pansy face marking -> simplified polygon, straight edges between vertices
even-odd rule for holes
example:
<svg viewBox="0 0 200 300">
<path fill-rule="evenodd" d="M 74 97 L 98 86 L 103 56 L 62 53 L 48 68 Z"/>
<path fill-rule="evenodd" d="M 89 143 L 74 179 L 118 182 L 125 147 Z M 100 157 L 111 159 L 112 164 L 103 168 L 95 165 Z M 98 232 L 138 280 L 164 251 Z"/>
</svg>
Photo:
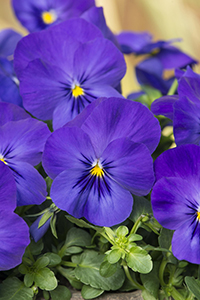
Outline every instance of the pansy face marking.
<svg viewBox="0 0 200 300">
<path fill-rule="evenodd" d="M 83 88 L 79 87 L 81 86 L 77 84 L 74 84 L 72 87 L 72 94 L 75 98 L 79 98 L 77 97 L 84 95 L 84 91 Z"/>
<path fill-rule="evenodd" d="M 0 161 L 1 161 L 5 164 L 7 165 L 7 163 L 2 155 L 0 153 Z"/>
<path fill-rule="evenodd" d="M 42 16 L 41 14 L 42 19 L 45 24 L 50 24 L 54 23 L 57 19 L 57 16 L 54 10 L 49 10 L 51 11 L 46 11 L 42 12 Z"/>
<path fill-rule="evenodd" d="M 200 221 L 200 211 L 197 211 L 196 213 L 197 215 L 197 219 L 199 223 Z"/>
<path fill-rule="evenodd" d="M 91 175 L 99 177 L 102 177 L 104 174 L 103 168 L 100 162 L 99 161 L 98 159 L 97 162 L 96 161 L 93 165 L 93 167 L 90 172 L 91 174 Z"/>
</svg>

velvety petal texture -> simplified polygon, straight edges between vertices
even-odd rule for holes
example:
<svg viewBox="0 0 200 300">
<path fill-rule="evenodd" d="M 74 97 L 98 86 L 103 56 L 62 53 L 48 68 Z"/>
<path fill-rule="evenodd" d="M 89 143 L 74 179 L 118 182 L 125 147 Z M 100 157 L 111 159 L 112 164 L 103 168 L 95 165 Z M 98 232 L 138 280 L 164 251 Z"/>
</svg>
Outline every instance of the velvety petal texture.
<svg viewBox="0 0 200 300">
<path fill-rule="evenodd" d="M 156 181 L 151 195 L 152 207 L 154 216 L 163 227 L 173 230 L 175 230 L 172 240 L 172 253 L 180 260 L 186 260 L 192 263 L 199 264 L 200 262 L 200 199 L 200 147 L 195 145 L 181 145 L 183 146 L 168 150 L 160 155 L 155 162 Z"/>
<path fill-rule="evenodd" d="M 152 103 L 151 108 L 152 112 L 157 115 L 160 114 L 165 116 L 173 120 L 173 129 L 174 133 L 175 141 L 178 146 L 185 144 L 193 144 L 200 145 L 200 126 L 199 122 L 200 116 L 200 75 L 195 73 L 189 66 L 186 71 L 182 74 L 178 81 L 178 95 L 168 96 L 162 97 L 156 100 Z"/>
<path fill-rule="evenodd" d="M 25 109 L 38 118 L 44 120 L 53 119 L 54 129 L 59 128 L 71 120 L 77 115 L 89 104 L 102 95 L 122 97 L 117 88 L 126 71 L 126 65 L 123 55 L 113 43 L 107 39 L 103 38 L 101 31 L 94 25 L 82 19 L 74 19 L 66 22 L 64 27 L 62 23 L 45 31 L 31 34 L 27 37 L 21 40 L 15 52 L 15 66 L 20 82 L 20 92 L 22 96 Z M 81 39 L 77 33 L 77 27 L 79 32 Z"/>
<path fill-rule="evenodd" d="M 145 195 L 149 193 L 154 182 L 153 164 L 149 148 L 154 148 L 159 141 L 160 133 L 159 125 L 154 117 L 147 108 L 140 104 L 132 101 L 119 98 L 101 98 L 96 100 L 91 104 L 79 115 L 75 119 L 65 126 L 54 131 L 47 140 L 43 154 L 42 163 L 46 172 L 53 180 L 51 191 L 51 197 L 56 206 L 77 218 L 83 217 L 93 224 L 101 226 L 111 226 L 122 222 L 130 215 L 133 203 L 133 199 L 131 193 L 138 195 Z M 157 133 L 157 137 L 150 144 L 144 132 L 149 127 L 151 127 L 151 132 Z M 139 119 L 135 119 L 136 114 Z M 144 119 L 140 116 L 143 115 Z"/>
<path fill-rule="evenodd" d="M 23 109 L 16 105 L 9 103 L 0 102 L 0 126 L 1 126 L 10 121 L 18 121 L 18 120 L 30 118 L 30 115 Z"/>
<path fill-rule="evenodd" d="M 25 249 L 30 242 L 29 237 L 29 229 L 25 221 L 13 212 L 16 207 L 16 185 L 10 169 L 0 160 L 0 271 L 7 270 L 11 269 L 21 263 L 22 259 Z"/>
<path fill-rule="evenodd" d="M 82 123 L 81 127 L 90 137 L 95 148 L 96 153 L 102 153 L 103 149 L 113 140 L 124 137 L 127 137 L 136 143 L 141 143 L 145 144 L 151 153 L 154 151 L 158 144 L 160 139 L 160 126 L 158 121 L 149 110 L 149 109 L 140 103 L 134 102 L 126 99 L 116 98 L 104 98 L 101 102 L 98 98 L 96 101 L 100 102 L 97 106 L 93 106 L 93 110 L 88 109 L 88 113 L 85 112 L 82 117 Z M 72 125 L 77 126 L 75 118 Z M 77 117 L 78 124 L 80 121 L 79 117 Z M 106 113 L 104 112 L 113 112 L 111 113 Z M 83 121 L 84 117 L 86 121 Z"/>
<path fill-rule="evenodd" d="M 49 0 L 12 0 L 12 4 L 14 12 L 16 16 L 23 26 L 31 32 L 38 31 L 45 29 L 53 25 L 57 24 L 70 18 L 77 17 L 81 15 L 84 11 L 95 5 L 94 0 L 59 0 L 55 1 Z"/>
<path fill-rule="evenodd" d="M 43 178 L 33 166 L 37 165 L 41 161 L 41 157 L 46 140 L 50 133 L 50 132 L 46 124 L 31 118 L 27 118 L 19 121 L 11 121 L 6 123 L 0 127 L 0 159 L 6 166 L 6 168 L 10 168 L 16 183 L 17 189 L 17 204 L 18 206 L 22 205 L 39 204 L 44 201 L 47 193 L 46 190 L 46 184 Z"/>
</svg>

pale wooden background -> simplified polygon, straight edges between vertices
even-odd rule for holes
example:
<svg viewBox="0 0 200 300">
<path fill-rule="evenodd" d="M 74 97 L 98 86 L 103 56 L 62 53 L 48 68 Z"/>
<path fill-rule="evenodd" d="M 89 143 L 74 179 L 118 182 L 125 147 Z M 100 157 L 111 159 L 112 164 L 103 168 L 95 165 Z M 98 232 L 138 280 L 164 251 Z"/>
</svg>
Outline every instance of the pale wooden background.
<svg viewBox="0 0 200 300">
<path fill-rule="evenodd" d="M 182 38 L 183 42 L 175 44 L 180 48 L 195 58 L 200 61 L 200 0 L 96 0 L 96 4 L 99 6 L 103 6 L 107 22 L 107 23 L 114 32 L 117 33 L 123 30 L 145 31 L 149 30 L 156 40 L 161 39 Z M 28 33 L 21 26 L 15 18 L 11 9 L 10 0 L 0 0 L 0 29 L 10 27 L 24 34 Z M 126 58 L 128 70 L 122 84 L 124 96 L 131 92 L 138 89 L 138 86 L 133 73 L 133 66 L 137 61 L 133 56 L 129 56 Z M 200 74 L 200 68 L 199 66 L 194 69 Z"/>
</svg>

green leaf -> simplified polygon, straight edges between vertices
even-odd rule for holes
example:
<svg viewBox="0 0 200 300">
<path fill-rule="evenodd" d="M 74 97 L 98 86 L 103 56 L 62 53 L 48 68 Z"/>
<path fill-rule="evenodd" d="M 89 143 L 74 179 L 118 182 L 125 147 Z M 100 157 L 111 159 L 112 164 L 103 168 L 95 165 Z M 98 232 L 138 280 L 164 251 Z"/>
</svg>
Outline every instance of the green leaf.
<svg viewBox="0 0 200 300">
<path fill-rule="evenodd" d="M 173 234 L 173 231 L 165 228 L 162 228 L 161 231 L 160 235 L 158 239 L 160 247 L 162 248 L 169 249 L 171 246 L 171 242 Z"/>
<path fill-rule="evenodd" d="M 42 251 L 44 247 L 44 245 L 42 241 L 42 239 L 41 239 L 36 243 L 33 239 L 27 248 L 29 247 L 30 250 L 33 255 L 39 255 Z"/>
<path fill-rule="evenodd" d="M 107 278 L 108 277 L 112 276 L 117 270 L 117 264 L 111 264 L 107 261 L 104 261 L 100 266 L 100 275 Z"/>
<path fill-rule="evenodd" d="M 125 226 L 119 226 L 116 231 L 115 231 L 117 236 L 120 237 L 124 237 L 129 233 L 129 229 Z"/>
<path fill-rule="evenodd" d="M 134 203 L 132 212 L 129 218 L 135 223 L 140 216 L 144 214 L 152 214 L 152 210 L 150 200 L 149 202 L 146 198 L 137 196 L 134 195 Z"/>
<path fill-rule="evenodd" d="M 96 252 L 92 250 L 87 250 L 80 255 L 75 257 L 73 255 L 72 260 L 72 261 L 78 264 L 76 268 L 75 269 L 75 277 L 83 283 L 97 289 L 108 290 L 116 290 L 120 288 L 124 282 L 125 276 L 123 271 L 119 265 L 115 273 L 111 276 L 107 278 L 101 276 L 100 273 L 100 267 L 103 261 L 104 261 L 105 255 L 100 255 Z"/>
<path fill-rule="evenodd" d="M 111 250 L 107 256 L 107 259 L 110 264 L 114 264 L 118 262 L 120 259 L 122 255 L 122 254 L 121 250 L 117 249 L 113 249 L 115 250 Z"/>
<path fill-rule="evenodd" d="M 65 254 L 67 255 L 70 254 L 68 255 L 80 253 L 84 250 L 80 247 L 74 246 L 72 246 L 68 248 L 67 249 Z"/>
<path fill-rule="evenodd" d="M 43 296 L 45 300 L 49 300 L 50 296 L 48 291 L 43 290 Z"/>
<path fill-rule="evenodd" d="M 142 293 L 142 298 L 145 300 L 156 300 L 159 298 L 156 298 L 147 291 L 148 290 L 143 290 Z"/>
<path fill-rule="evenodd" d="M 32 273 L 27 273 L 26 275 L 25 273 L 24 279 L 24 283 L 26 287 L 31 287 L 33 285 L 34 279 L 34 275 L 36 274 Z"/>
<path fill-rule="evenodd" d="M 157 299 L 158 299 L 159 285 L 159 272 L 160 262 L 155 261 L 154 263 L 154 267 L 150 273 L 146 274 L 141 274 L 140 277 L 143 284 L 143 285 L 148 292 Z"/>
<path fill-rule="evenodd" d="M 50 221 L 50 225 L 51 231 L 53 235 L 56 239 L 58 239 L 56 227 L 56 223 L 57 217 L 55 214 L 54 217 L 53 215 Z"/>
<path fill-rule="evenodd" d="M 32 289 L 24 286 L 24 283 L 19 280 L 18 278 L 14 277 L 10 278 L 8 278 L 0 284 L 0 300 L 31 300 L 33 299 L 34 293 Z"/>
<path fill-rule="evenodd" d="M 77 219 L 73 217 L 68 215 L 68 216 L 65 217 L 71 222 L 75 224 L 80 227 L 84 228 L 88 228 L 93 229 L 97 231 L 99 230 L 102 231 L 102 228 L 101 227 L 97 227 L 93 225 L 88 223 L 81 219 Z"/>
<path fill-rule="evenodd" d="M 61 262 L 62 261 L 60 256 L 54 253 L 48 252 L 44 254 L 44 257 L 48 257 L 49 261 L 49 262 L 48 266 L 50 267 L 54 267 L 60 264 Z"/>
<path fill-rule="evenodd" d="M 99 296 L 104 292 L 104 290 L 92 288 L 91 286 L 83 285 L 81 292 L 82 297 L 85 299 L 94 299 Z"/>
<path fill-rule="evenodd" d="M 42 269 L 48 265 L 49 263 L 49 258 L 47 256 L 43 256 L 39 258 L 38 258 L 36 262 L 34 263 L 34 267 L 36 271 L 40 269 Z"/>
<path fill-rule="evenodd" d="M 49 291 L 54 290 L 57 286 L 57 280 L 53 272 L 48 268 L 44 268 L 39 270 L 35 274 L 35 283 L 40 289 Z"/>
<path fill-rule="evenodd" d="M 68 280 L 72 287 L 74 287 L 74 288 L 79 290 L 80 289 L 81 289 L 83 284 L 75 277 L 74 273 L 75 273 L 73 269 L 69 268 L 64 268 L 60 266 L 58 266 L 57 269 L 60 273 L 63 276 Z"/>
<path fill-rule="evenodd" d="M 53 216 L 53 212 L 52 212 L 49 210 L 43 214 L 42 217 L 39 222 L 38 227 L 39 228 L 45 224 L 48 220 L 50 218 Z"/>
<path fill-rule="evenodd" d="M 198 300 L 200 300 L 200 281 L 195 279 L 196 278 L 192 277 L 186 276 L 185 279 L 185 281 L 189 290 L 193 293 Z"/>
<path fill-rule="evenodd" d="M 91 245 L 91 235 L 87 232 L 85 230 L 74 227 L 69 230 L 66 238 L 65 245 L 66 247 L 75 246 L 79 246 L 83 247 Z"/>
<path fill-rule="evenodd" d="M 52 291 L 50 291 L 51 299 L 54 300 L 70 300 L 71 298 L 71 294 L 70 290 L 66 287 L 61 285 L 60 284 L 57 288 Z"/>
<path fill-rule="evenodd" d="M 135 233 L 131 234 L 128 236 L 128 240 L 129 242 L 138 241 L 142 240 L 143 238 L 141 235 L 137 234 L 133 234 Z"/>
<path fill-rule="evenodd" d="M 149 273 L 152 269 L 153 265 L 152 263 L 151 256 L 143 249 L 140 247 L 136 246 L 131 248 L 129 254 L 126 255 L 126 260 L 128 265 L 133 271 L 138 272 L 144 274 Z"/>
</svg>

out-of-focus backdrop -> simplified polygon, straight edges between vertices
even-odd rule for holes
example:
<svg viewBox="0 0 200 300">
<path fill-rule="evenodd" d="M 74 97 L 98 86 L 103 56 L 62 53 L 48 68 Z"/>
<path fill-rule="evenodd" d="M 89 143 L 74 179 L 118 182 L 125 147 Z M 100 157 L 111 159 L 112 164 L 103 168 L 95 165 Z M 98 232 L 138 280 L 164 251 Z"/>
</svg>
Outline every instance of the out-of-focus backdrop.
<svg viewBox="0 0 200 300">
<path fill-rule="evenodd" d="M 183 38 L 182 42 L 175 45 L 200 62 L 200 0 L 96 0 L 96 4 L 103 7 L 106 19 L 108 25 L 114 33 L 118 33 L 123 30 L 144 31 L 149 31 L 154 36 L 154 40 L 160 39 L 165 40 L 175 38 Z M 22 33 L 25 35 L 27 32 L 16 19 L 12 11 L 11 0 L 0 0 L 0 29 L 7 28 L 13 28 L 17 31 Z M 137 82 L 134 76 L 133 66 L 136 64 L 137 60 L 134 56 L 126 56 L 127 68 L 127 73 L 122 82 L 122 88 L 124 96 L 126 96 L 130 93 L 137 90 L 138 88 Z M 198 66 L 194 68 L 196 72 L 200 73 L 200 67 Z"/>
</svg>

